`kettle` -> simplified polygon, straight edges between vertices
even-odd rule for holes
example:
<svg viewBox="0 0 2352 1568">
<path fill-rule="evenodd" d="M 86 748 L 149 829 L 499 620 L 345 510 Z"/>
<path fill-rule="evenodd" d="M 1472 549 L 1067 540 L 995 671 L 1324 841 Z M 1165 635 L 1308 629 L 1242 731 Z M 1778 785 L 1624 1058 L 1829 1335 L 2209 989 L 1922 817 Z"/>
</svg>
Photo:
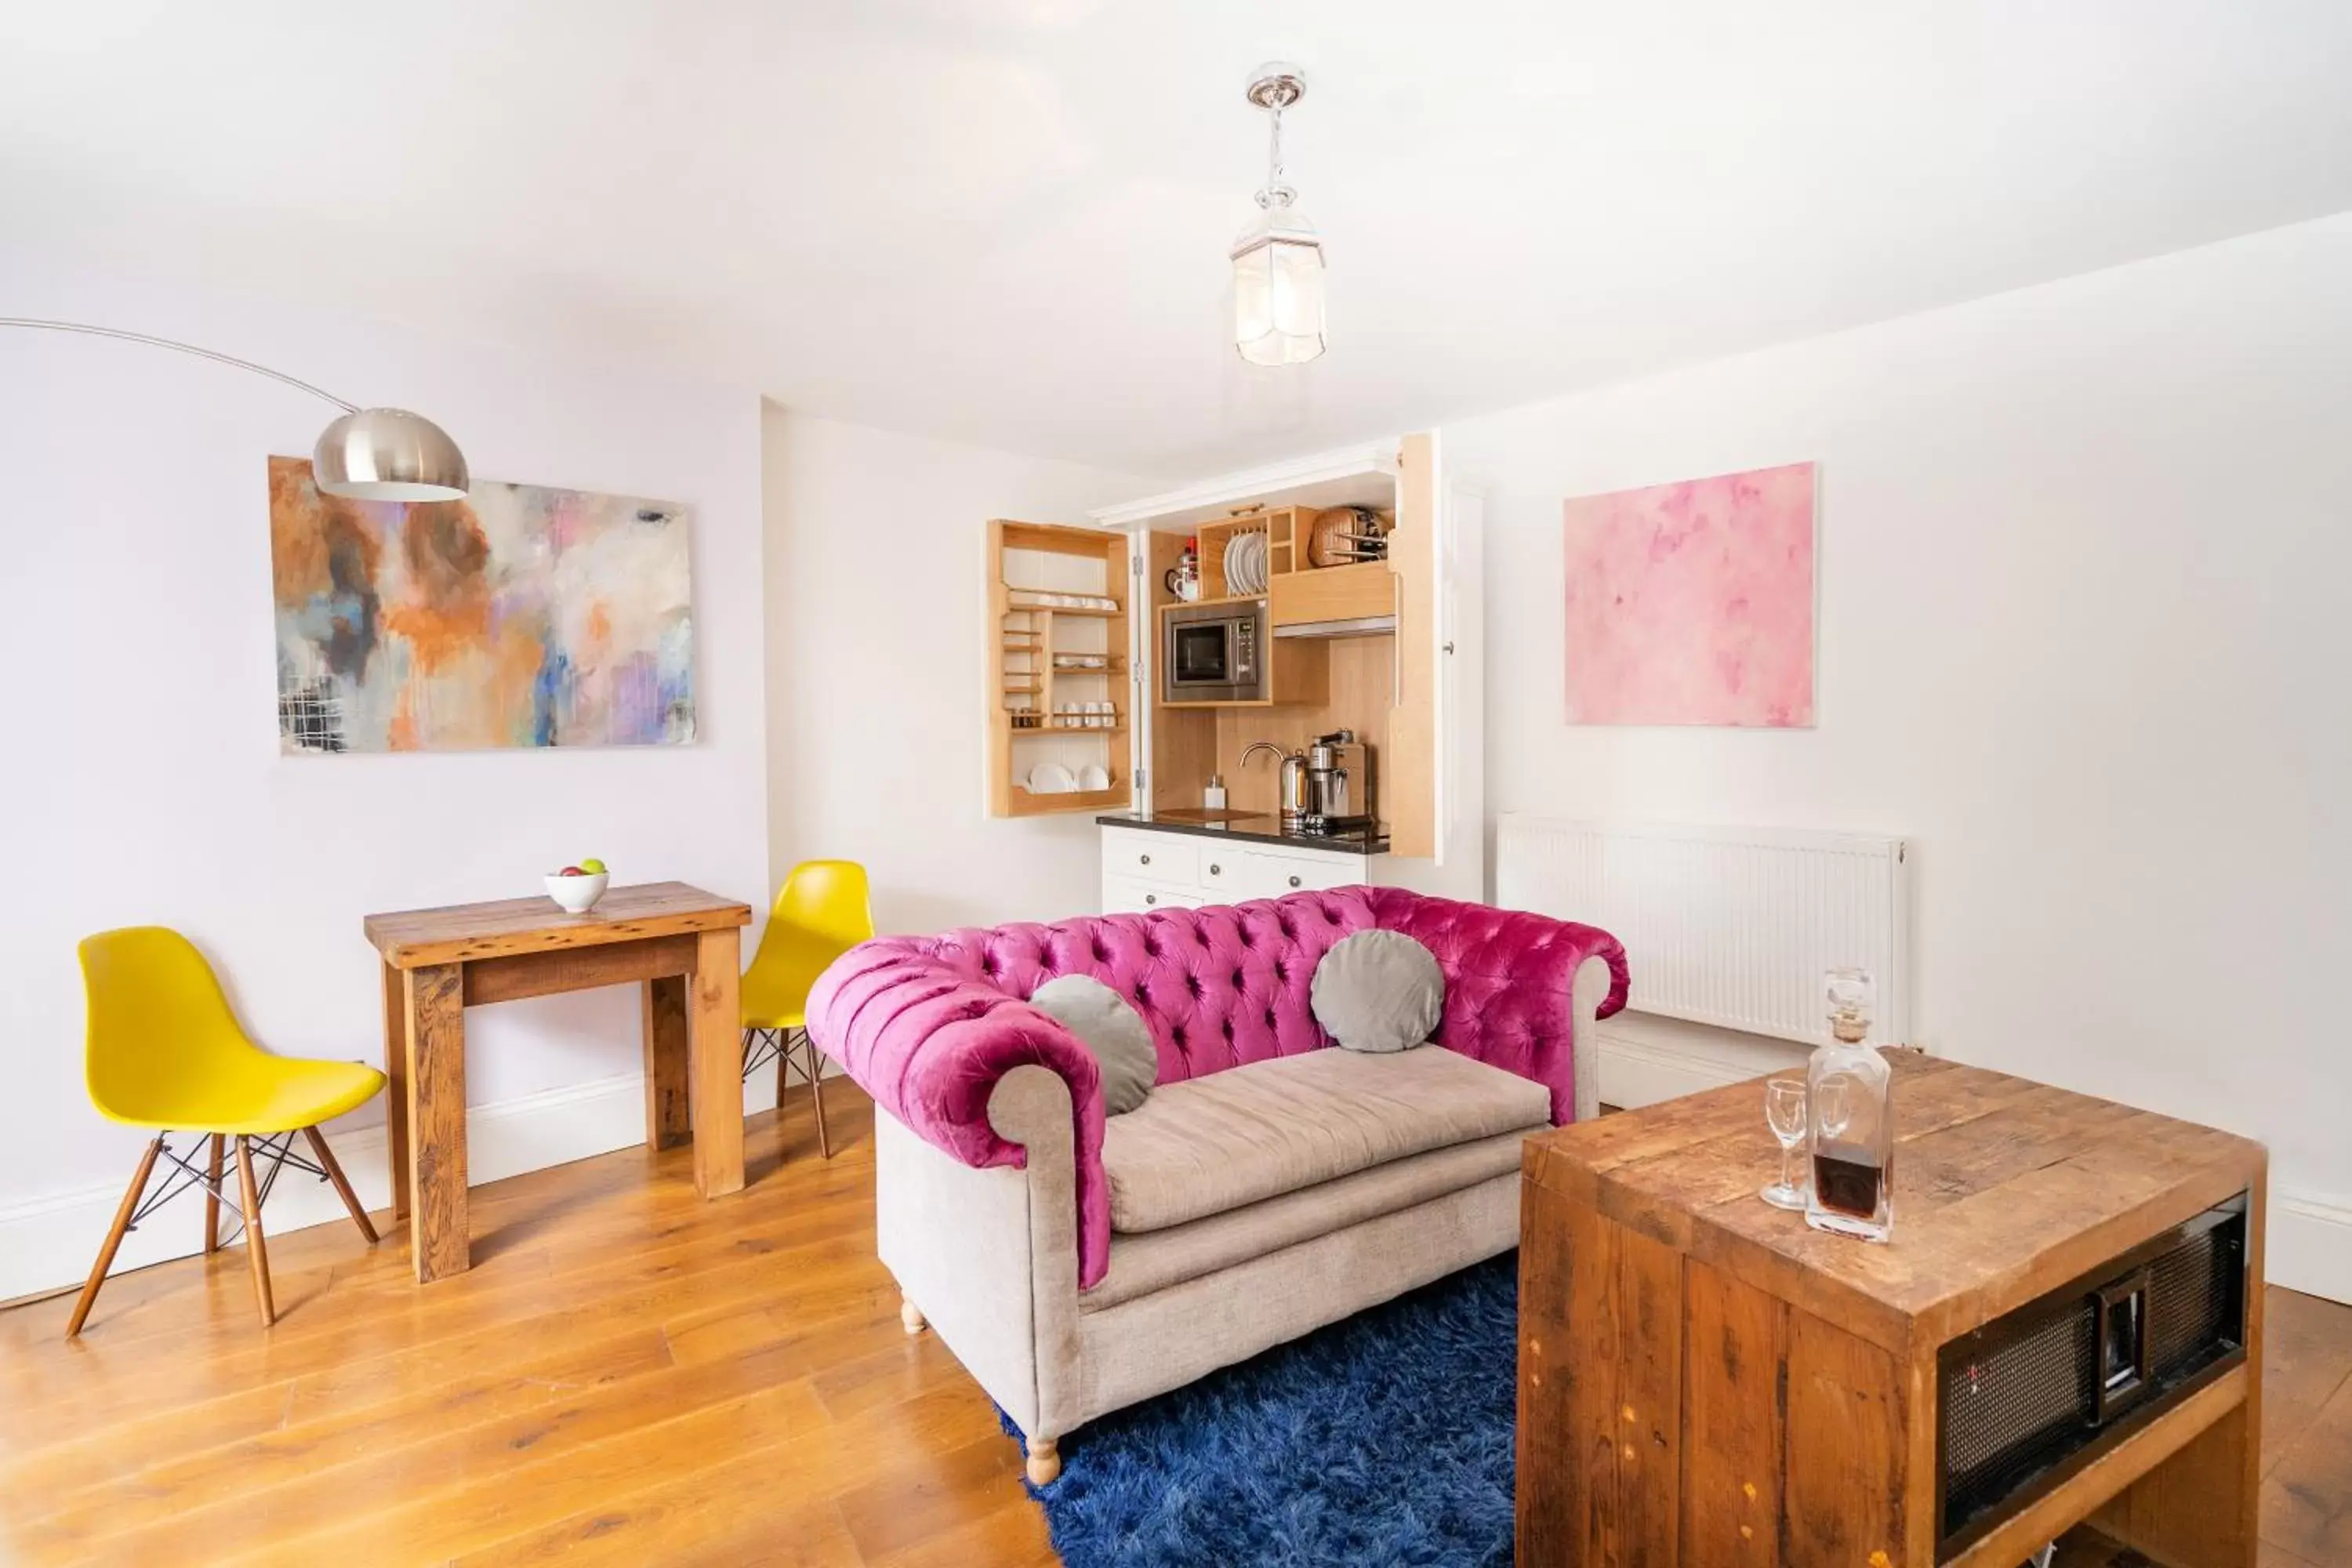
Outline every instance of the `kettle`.
<svg viewBox="0 0 2352 1568">
<path fill-rule="evenodd" d="M 1257 741 L 1244 748 L 1240 762 L 1245 765 L 1253 754 L 1262 748 L 1281 759 L 1278 786 L 1278 802 L 1281 821 L 1286 827 L 1295 827 L 1307 815 L 1309 808 L 1309 780 L 1308 759 L 1304 752 L 1286 752 L 1279 746 L 1268 741 Z"/>
</svg>

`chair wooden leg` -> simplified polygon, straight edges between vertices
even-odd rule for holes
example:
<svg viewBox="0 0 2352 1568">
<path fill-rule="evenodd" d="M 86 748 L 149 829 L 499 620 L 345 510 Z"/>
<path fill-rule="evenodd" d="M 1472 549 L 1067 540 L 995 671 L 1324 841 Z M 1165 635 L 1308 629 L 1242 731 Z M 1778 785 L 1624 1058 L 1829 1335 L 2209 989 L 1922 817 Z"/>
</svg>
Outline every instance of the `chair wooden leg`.
<svg viewBox="0 0 2352 1568">
<path fill-rule="evenodd" d="M 814 1114 L 822 1159 L 830 1160 L 830 1147 L 822 1091 L 822 1058 L 803 1029 L 802 1033 L 802 1044 L 805 1052 L 808 1076 L 814 1109 Z"/>
<path fill-rule="evenodd" d="M 260 1318 L 265 1329 L 274 1324 L 275 1313 L 261 1215 L 261 1205 L 253 1169 L 249 1138 L 239 1134 L 236 1140 L 236 1154 L 242 1202 L 245 1234 Z"/>
<path fill-rule="evenodd" d="M 1031 1483 L 1041 1488 L 1049 1485 L 1058 1479 L 1061 1469 L 1057 1438 L 1029 1438 L 1026 1443 L 1026 1473 Z"/>
<path fill-rule="evenodd" d="M 210 1183 L 205 1194 L 205 1253 L 211 1254 L 219 1249 L 220 1190 L 224 1173 L 225 1135 L 215 1132 L 209 1136 L 208 1174 Z"/>
<path fill-rule="evenodd" d="M 161 1133 L 146 1148 L 65 1330 L 67 1339 L 79 1336 L 144 1191 L 164 1140 Z"/>
<path fill-rule="evenodd" d="M 785 1108 L 789 1080 L 790 1055 L 790 1030 L 766 1031 L 777 1046 L 774 1062 L 776 1075 L 775 1092 L 775 1108 L 780 1113 Z"/>
<path fill-rule="evenodd" d="M 902 1292 L 900 1315 L 903 1330 L 910 1336 L 920 1334 L 928 1325 L 925 1316 L 916 1303 Z"/>
<path fill-rule="evenodd" d="M 315 1125 L 302 1130 L 316 1157 L 357 1226 L 371 1246 L 379 1242 L 379 1237 L 363 1207 L 360 1205 L 343 1172 L 320 1130 Z"/>
</svg>

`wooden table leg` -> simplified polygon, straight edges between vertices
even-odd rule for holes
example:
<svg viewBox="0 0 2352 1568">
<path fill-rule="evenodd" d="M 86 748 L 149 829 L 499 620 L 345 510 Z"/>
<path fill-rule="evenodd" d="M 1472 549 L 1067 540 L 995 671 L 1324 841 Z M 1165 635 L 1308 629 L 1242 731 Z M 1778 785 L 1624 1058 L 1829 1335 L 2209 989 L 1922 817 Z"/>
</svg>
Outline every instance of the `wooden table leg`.
<svg viewBox="0 0 2352 1568">
<path fill-rule="evenodd" d="M 696 1186 L 704 1198 L 714 1198 L 743 1188 L 743 1121 L 740 1075 L 740 942 L 737 927 L 701 931 L 698 942 L 697 969 L 691 979 L 690 1002 L 691 1091 Z"/>
<path fill-rule="evenodd" d="M 646 981 L 643 985 L 643 1018 L 647 1146 L 657 1150 L 680 1145 L 691 1138 L 689 1088 L 690 1031 L 688 1011 L 688 975 L 670 975 Z"/>
<path fill-rule="evenodd" d="M 421 1284 L 465 1271 L 470 1264 L 467 1207 L 462 964 L 451 963 L 406 970 L 407 1118 L 409 1138 L 413 1267 Z"/>
<path fill-rule="evenodd" d="M 388 1078 L 385 1119 L 393 1220 L 395 1229 L 410 1212 L 410 1180 L 409 1176 L 407 997 L 404 972 L 388 963 L 383 964 L 383 994 L 386 1074 Z"/>
</svg>

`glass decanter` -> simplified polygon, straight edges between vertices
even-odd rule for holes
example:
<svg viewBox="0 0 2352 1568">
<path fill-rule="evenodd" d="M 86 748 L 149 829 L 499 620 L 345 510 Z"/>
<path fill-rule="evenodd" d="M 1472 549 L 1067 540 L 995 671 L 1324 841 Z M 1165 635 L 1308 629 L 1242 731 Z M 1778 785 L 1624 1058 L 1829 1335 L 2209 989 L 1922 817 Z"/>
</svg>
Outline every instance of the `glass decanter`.
<svg viewBox="0 0 2352 1568">
<path fill-rule="evenodd" d="M 1812 1227 L 1883 1243 L 1889 1239 L 1892 1226 L 1895 1131 L 1891 1069 L 1878 1051 L 1866 1044 L 1874 991 L 1870 975 L 1861 970 L 1832 970 L 1824 980 L 1832 1041 L 1815 1049 L 1807 1068 L 1812 1179 L 1805 1216 Z"/>
</svg>

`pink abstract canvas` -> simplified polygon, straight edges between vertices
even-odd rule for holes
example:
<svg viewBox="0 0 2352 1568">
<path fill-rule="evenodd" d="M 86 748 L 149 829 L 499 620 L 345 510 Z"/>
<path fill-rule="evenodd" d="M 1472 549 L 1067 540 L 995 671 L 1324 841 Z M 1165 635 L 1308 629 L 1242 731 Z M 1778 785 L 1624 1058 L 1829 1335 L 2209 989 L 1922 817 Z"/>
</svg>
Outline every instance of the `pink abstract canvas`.
<svg viewBox="0 0 2352 1568">
<path fill-rule="evenodd" d="M 1567 720 L 1571 723 L 1810 728 L 1813 721 L 1815 471 L 1806 463 L 1570 500 L 1565 506 Z"/>
</svg>

